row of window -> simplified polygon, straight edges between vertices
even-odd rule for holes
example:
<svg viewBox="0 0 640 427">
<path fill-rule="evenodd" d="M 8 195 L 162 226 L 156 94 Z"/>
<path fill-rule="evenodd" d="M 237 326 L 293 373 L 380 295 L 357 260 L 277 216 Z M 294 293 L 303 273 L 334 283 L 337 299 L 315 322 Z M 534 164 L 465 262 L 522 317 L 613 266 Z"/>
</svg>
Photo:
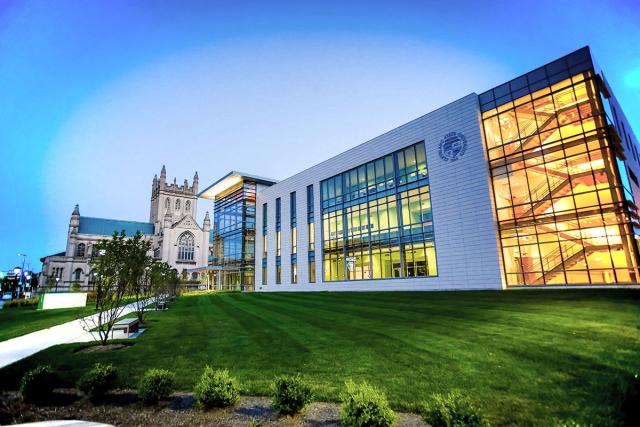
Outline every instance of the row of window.
<svg viewBox="0 0 640 427">
<path fill-rule="evenodd" d="M 508 285 L 527 285 L 629 282 L 637 281 L 635 245 L 632 241 L 629 222 L 610 144 L 600 98 L 591 72 L 584 72 L 503 104 L 483 113 L 483 122 L 489 157 L 506 280 Z"/>
<path fill-rule="evenodd" d="M 420 142 L 321 182 L 322 224 L 324 281 L 360 280 L 407 277 L 437 276 L 432 213 L 424 142 Z"/>
<path fill-rule="evenodd" d="M 324 257 L 322 262 L 324 281 L 376 279 L 399 277 L 424 277 L 437 275 L 432 214 L 424 142 L 420 142 L 350 170 L 321 182 L 322 230 Z M 307 231 L 309 238 L 308 256 L 309 282 L 315 282 L 315 233 L 313 184 L 307 187 Z M 298 279 L 296 191 L 290 194 L 291 271 L 290 283 L 297 283 Z M 282 237 L 281 198 L 276 198 L 275 203 L 275 284 L 282 284 Z M 267 239 L 268 208 L 266 202 L 263 207 L 263 241 L 262 264 L 263 286 L 268 284 L 267 258 L 268 254 Z"/>
<path fill-rule="evenodd" d="M 176 199 L 175 202 L 175 211 L 180 211 L 181 209 L 181 199 Z M 171 206 L 171 202 L 169 197 L 168 196 L 165 200 L 165 210 L 169 210 Z M 191 202 L 192 201 L 188 200 L 185 203 L 185 212 L 190 212 L 191 210 Z"/>
<path fill-rule="evenodd" d="M 309 283 L 315 283 L 315 256 L 314 252 L 315 244 L 314 210 L 313 189 L 313 185 L 307 186 L 307 228 L 309 245 L 308 249 Z M 297 226 L 297 222 L 296 191 L 290 193 L 290 222 L 291 244 L 291 275 L 290 280 L 292 284 L 296 284 L 298 280 L 297 255 L 297 243 L 298 239 Z M 276 284 L 282 284 L 282 274 L 281 260 L 282 254 L 281 221 L 281 199 L 277 197 L 276 201 Z M 265 202 L 262 208 L 263 215 L 262 246 L 263 250 L 262 257 L 262 281 L 263 285 L 268 285 L 267 255 L 268 251 L 267 244 L 267 218 L 268 210 L 267 205 Z"/>
<path fill-rule="evenodd" d="M 388 190 L 392 190 L 396 187 L 427 178 L 426 155 L 424 143 L 419 143 L 365 164 L 323 181 L 321 185 L 321 200 L 323 209 L 361 198 Z"/>
</svg>

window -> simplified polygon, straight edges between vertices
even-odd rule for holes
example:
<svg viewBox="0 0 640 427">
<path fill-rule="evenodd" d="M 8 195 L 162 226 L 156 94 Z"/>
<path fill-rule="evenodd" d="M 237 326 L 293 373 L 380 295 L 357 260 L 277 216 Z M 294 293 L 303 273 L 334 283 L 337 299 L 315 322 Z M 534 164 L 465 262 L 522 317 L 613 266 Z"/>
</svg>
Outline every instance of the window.
<svg viewBox="0 0 640 427">
<path fill-rule="evenodd" d="M 296 255 L 297 251 L 297 218 L 296 195 L 296 191 L 290 193 L 290 216 L 291 238 L 291 253 Z"/>
<path fill-rule="evenodd" d="M 276 255 L 277 257 L 281 256 L 281 231 L 279 230 L 277 231 L 276 232 Z"/>
<path fill-rule="evenodd" d="M 280 230 L 281 226 L 281 200 L 282 199 L 278 198 L 276 200 L 276 230 Z"/>
<path fill-rule="evenodd" d="M 297 255 L 296 254 L 292 254 L 290 259 L 291 263 L 290 276 L 290 280 L 291 284 L 296 284 L 298 281 L 297 257 Z"/>
<path fill-rule="evenodd" d="M 282 268 L 280 264 L 281 263 L 277 263 L 276 268 L 276 284 L 281 284 L 282 274 Z"/>
<path fill-rule="evenodd" d="M 267 209 L 267 205 L 268 204 L 264 203 L 262 208 L 263 212 L 262 219 L 263 222 L 262 227 L 263 234 L 266 235 L 267 233 L 267 213 L 268 213 Z"/>
<path fill-rule="evenodd" d="M 195 248 L 194 241 L 194 237 L 190 232 L 186 232 L 179 236 L 178 243 L 178 261 L 194 261 L 194 252 Z"/>
<path fill-rule="evenodd" d="M 291 252 L 292 254 L 296 254 L 297 252 L 297 227 L 293 227 L 291 230 Z"/>
<path fill-rule="evenodd" d="M 309 283 L 315 283 L 316 281 L 316 274 L 315 253 L 311 252 L 313 253 L 309 253 L 308 271 L 309 277 Z"/>
<path fill-rule="evenodd" d="M 290 193 L 290 209 L 291 227 L 295 227 L 297 224 L 297 218 L 296 197 L 296 193 L 295 191 Z"/>
<path fill-rule="evenodd" d="M 262 258 L 262 284 L 266 286 L 268 282 L 267 279 L 268 275 L 267 266 L 267 255 L 268 251 L 267 242 L 267 226 L 268 222 L 267 217 L 268 211 L 266 202 L 262 207 L 262 240 L 263 244 L 262 247 L 263 251 Z"/>
<path fill-rule="evenodd" d="M 181 200 L 179 199 L 177 199 L 175 203 L 175 209 L 176 211 L 180 210 L 181 206 Z"/>
<path fill-rule="evenodd" d="M 623 183 L 619 181 L 601 99 L 598 94 L 598 86 L 592 71 L 576 73 L 570 78 L 544 85 L 527 95 L 515 97 L 513 102 L 498 104 L 500 111 L 495 108 L 484 110 L 482 116 L 491 174 L 506 286 L 578 284 L 633 283 L 638 281 L 637 255 L 633 241 L 633 225 L 622 212 L 624 200 L 621 188 L 625 187 L 625 167 L 617 168 Z M 416 274 L 423 270 L 425 261 L 429 264 L 429 255 L 418 245 L 412 244 L 403 261 L 406 274 Z M 407 194 L 408 203 L 424 203 L 414 199 L 414 195 Z M 430 207 L 424 206 L 420 210 L 422 215 Z"/>
<path fill-rule="evenodd" d="M 185 210 L 186 212 L 190 212 L 191 208 L 191 203 L 190 201 L 186 201 L 185 206 Z"/>
<path fill-rule="evenodd" d="M 315 247 L 315 238 L 314 215 L 314 194 L 313 185 L 309 185 L 307 188 L 307 208 L 308 240 L 309 245 L 307 250 L 314 251 Z"/>
<path fill-rule="evenodd" d="M 82 270 L 81 268 L 77 268 L 74 272 L 74 281 L 79 281 L 81 280 Z"/>
<path fill-rule="evenodd" d="M 84 257 L 85 255 L 86 249 L 86 245 L 83 243 L 79 243 L 76 249 L 76 257 Z"/>
<path fill-rule="evenodd" d="M 321 182 L 322 239 L 323 251 L 323 281 L 363 280 L 408 277 L 425 277 L 437 275 L 433 225 L 432 220 L 429 183 L 424 142 L 419 142 Z M 312 247 L 313 223 L 309 223 L 310 251 Z"/>
<path fill-rule="evenodd" d="M 264 258 L 262 260 L 262 285 L 267 285 L 268 283 L 268 275 L 267 264 L 267 260 L 268 259 Z"/>
<path fill-rule="evenodd" d="M 167 197 L 165 200 L 165 209 L 169 209 L 170 207 L 170 199 Z"/>
</svg>

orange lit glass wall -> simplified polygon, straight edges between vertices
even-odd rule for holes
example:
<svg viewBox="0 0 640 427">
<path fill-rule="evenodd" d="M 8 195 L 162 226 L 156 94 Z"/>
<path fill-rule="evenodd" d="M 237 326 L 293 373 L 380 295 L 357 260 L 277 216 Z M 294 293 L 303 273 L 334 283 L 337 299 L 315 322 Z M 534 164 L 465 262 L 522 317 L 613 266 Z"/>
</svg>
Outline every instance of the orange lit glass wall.
<svg viewBox="0 0 640 427">
<path fill-rule="evenodd" d="M 593 72 L 584 72 L 483 113 L 482 117 L 490 167 L 507 286 L 576 284 L 638 283 L 638 274 L 636 248 L 631 230 L 631 219 L 617 171 L 609 132 Z"/>
</svg>

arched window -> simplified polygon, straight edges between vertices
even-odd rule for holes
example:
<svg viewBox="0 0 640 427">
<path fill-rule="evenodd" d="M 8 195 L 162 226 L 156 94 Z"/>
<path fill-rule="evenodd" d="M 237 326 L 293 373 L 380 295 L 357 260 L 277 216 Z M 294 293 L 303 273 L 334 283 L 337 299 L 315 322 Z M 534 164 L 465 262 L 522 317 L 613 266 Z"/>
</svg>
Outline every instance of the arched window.
<svg viewBox="0 0 640 427">
<path fill-rule="evenodd" d="M 165 200 L 165 209 L 169 209 L 170 207 L 170 199 L 167 197 Z"/>
<path fill-rule="evenodd" d="M 79 243 L 76 249 L 76 257 L 84 257 L 85 255 L 85 253 L 86 247 L 84 243 Z"/>
<path fill-rule="evenodd" d="M 190 212 L 191 207 L 191 203 L 190 201 L 186 201 L 185 206 L 185 208 L 186 212 Z"/>
<path fill-rule="evenodd" d="M 183 261 L 194 261 L 194 237 L 190 232 L 185 232 L 179 237 L 178 242 L 178 260 Z"/>
<path fill-rule="evenodd" d="M 176 211 L 180 210 L 181 204 L 181 203 L 180 199 L 177 199 L 175 203 L 175 209 Z"/>
<path fill-rule="evenodd" d="M 79 281 L 81 280 L 82 270 L 81 268 L 77 268 L 74 272 L 74 281 Z"/>
</svg>

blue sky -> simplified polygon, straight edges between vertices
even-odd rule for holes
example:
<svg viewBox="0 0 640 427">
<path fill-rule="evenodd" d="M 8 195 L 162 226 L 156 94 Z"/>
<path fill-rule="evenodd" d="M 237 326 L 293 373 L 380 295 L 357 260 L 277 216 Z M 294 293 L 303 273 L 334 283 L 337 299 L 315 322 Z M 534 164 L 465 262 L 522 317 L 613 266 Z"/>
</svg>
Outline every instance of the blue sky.
<svg viewBox="0 0 640 427">
<path fill-rule="evenodd" d="M 69 216 L 77 202 L 83 215 L 147 221 L 151 179 L 166 163 L 169 177 L 190 178 L 197 169 L 203 186 L 233 169 L 281 179 L 471 92 L 478 93 L 587 44 L 591 47 L 638 135 L 640 126 L 640 8 L 636 0 L 603 1 L 383 2 L 289 2 L 139 1 L 0 1 L 0 152 L 1 158 L 0 269 L 10 269 L 19 262 L 18 252 L 26 253 L 33 269 L 40 270 L 38 258 L 64 249 Z M 200 217 L 212 206 L 201 200 Z"/>
</svg>

